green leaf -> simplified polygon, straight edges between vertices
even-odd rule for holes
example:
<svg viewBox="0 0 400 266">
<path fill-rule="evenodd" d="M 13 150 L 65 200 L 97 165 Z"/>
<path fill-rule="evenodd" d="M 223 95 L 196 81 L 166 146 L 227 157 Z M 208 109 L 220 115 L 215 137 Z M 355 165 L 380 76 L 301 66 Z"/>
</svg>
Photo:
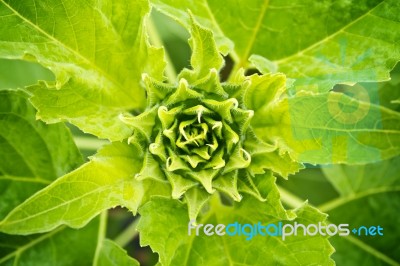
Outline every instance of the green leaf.
<svg viewBox="0 0 400 266">
<path fill-rule="evenodd" d="M 320 205 L 320 209 L 328 213 L 330 222 L 337 223 L 346 223 L 350 224 L 350 229 L 362 226 L 382 226 L 384 236 L 361 236 L 353 235 L 348 238 L 340 238 L 334 237 L 331 241 L 337 251 L 333 256 L 337 263 L 341 265 L 353 265 L 358 262 L 365 261 L 364 265 L 398 265 L 400 258 L 398 247 L 392 244 L 397 242 L 400 231 L 397 225 L 400 223 L 399 215 L 395 210 L 400 209 L 400 156 L 392 159 L 373 164 L 369 164 L 361 166 L 353 166 L 339 165 L 328 167 L 322 169 L 326 176 L 341 196 L 337 198 Z"/>
<path fill-rule="evenodd" d="M 30 236 L 12 236 L 4 234 L 0 234 L 0 265 L 11 266 L 30 265 L 34 266 L 51 265 L 65 266 L 72 265 L 91 265 L 95 252 L 97 237 L 97 232 L 99 225 L 98 218 L 82 229 L 78 230 L 61 227 L 45 234 Z"/>
<path fill-rule="evenodd" d="M 0 92 L 0 200 L 1 204 L 0 213 L 0 219 L 4 217 L 7 213 L 20 203 L 40 189 L 50 183 L 58 177 L 74 169 L 82 163 L 82 158 L 74 143 L 71 135 L 69 131 L 63 124 L 47 125 L 42 122 L 35 119 L 35 111 L 27 99 L 28 95 L 21 91 L 14 91 L 4 90 Z"/>
<path fill-rule="evenodd" d="M 200 187 L 196 186 L 188 190 L 189 191 L 184 194 L 185 200 L 186 198 L 187 207 L 189 212 L 189 216 L 190 220 L 195 220 L 202 208 L 208 201 L 210 197 L 209 191 L 206 191 Z"/>
<path fill-rule="evenodd" d="M 317 91 L 326 91 L 332 88 L 334 84 L 348 82 L 375 81 L 389 80 L 389 72 L 400 59 L 400 23 L 398 16 L 400 9 L 400 3 L 396 0 L 377 0 L 369 1 L 365 0 L 356 2 L 328 0 L 321 3 L 311 0 L 296 0 L 289 3 L 278 0 L 223 1 L 152 0 L 153 5 L 162 12 L 178 20 L 185 26 L 189 25 L 187 14 L 183 10 L 191 9 L 200 24 L 213 30 L 221 50 L 225 50 L 229 43 L 227 38 L 234 42 L 234 49 L 231 54 L 238 67 L 250 67 L 248 60 L 251 55 L 257 55 L 267 58 L 268 60 L 252 57 L 252 62 L 261 70 L 284 72 L 288 77 L 296 79 L 295 85 L 297 89 L 303 89 Z"/>
<path fill-rule="evenodd" d="M 317 264 L 330 265 L 334 263 L 329 259 L 332 249 L 327 240 L 320 237 L 307 237 L 299 236 L 286 241 L 279 240 L 274 237 L 255 236 L 248 243 L 243 236 L 226 236 L 219 237 L 215 236 L 207 237 L 203 234 L 198 236 L 188 234 L 188 226 L 189 220 L 187 206 L 178 201 L 154 196 L 151 201 L 140 208 L 141 217 L 138 227 L 141 237 L 141 245 L 150 245 L 152 249 L 160 255 L 160 262 L 164 265 L 205 265 L 223 265 L 230 264 L 253 265 L 261 265 L 281 263 L 286 265 L 295 264 Z M 280 202 L 279 193 L 275 184 L 275 178 L 270 175 L 264 175 L 255 181 L 261 192 L 265 193 L 266 202 L 261 202 L 252 196 L 245 196 L 242 201 L 231 206 L 224 206 L 215 194 L 211 199 L 210 205 L 206 212 L 203 211 L 197 219 L 198 224 L 210 223 L 214 225 L 220 223 L 227 224 L 236 222 L 254 224 L 258 222 L 267 223 L 274 223 L 279 221 L 288 222 L 294 222 L 295 213 L 298 215 L 295 222 L 312 223 L 325 220 L 326 216 L 310 206 L 306 205 L 294 212 L 290 211 L 285 211 Z M 316 246 L 318 250 L 318 255 L 310 255 Z"/>
<path fill-rule="evenodd" d="M 74 1 L 66 0 L 56 3 L 41 0 L 28 5 L 21 5 L 19 1 L 10 1 L 0 0 L 0 57 L 14 59 L 34 60 L 50 69 L 56 75 L 56 82 L 47 84 L 43 82 L 31 89 L 34 94 L 33 103 L 39 110 L 39 117 L 49 122 L 68 121 L 77 125 L 84 131 L 113 140 L 119 140 L 129 136 L 130 132 L 118 118 L 118 114 L 130 109 L 143 107 L 145 102 L 145 91 L 139 86 L 140 76 L 144 70 L 152 72 L 146 62 L 163 62 L 161 51 L 148 47 L 143 31 L 142 18 L 150 10 L 147 1 L 124 1 L 100 3 L 93 0 L 84 2 L 78 4 Z M 96 128 L 97 123 L 105 127 L 100 129 Z M 154 73 L 157 78 L 162 73 Z"/>
<path fill-rule="evenodd" d="M 37 118 L 49 123 L 55 123 L 67 121 L 80 128 L 83 132 L 92 134 L 100 138 L 107 139 L 114 141 L 125 139 L 132 134 L 132 129 L 119 119 L 120 114 L 126 114 L 125 108 L 117 107 L 117 103 L 103 104 L 99 104 L 97 100 L 91 101 L 90 99 L 94 97 L 102 98 L 104 96 L 95 96 L 97 92 L 85 92 L 81 90 L 81 86 L 71 79 L 65 84 L 61 90 L 56 89 L 55 85 L 51 85 L 41 82 L 37 85 L 29 87 L 28 90 L 34 94 L 31 100 L 32 103 L 38 111 Z"/>
<path fill-rule="evenodd" d="M 211 31 L 204 28 L 198 24 L 191 15 L 190 24 L 190 30 L 191 38 L 189 39 L 189 43 L 191 47 L 192 52 L 191 61 L 192 71 L 188 70 L 184 71 L 179 76 L 185 78 L 190 82 L 195 82 L 200 79 L 206 77 L 210 73 L 210 69 L 218 70 L 222 67 L 223 63 L 223 58 L 219 53 L 216 46 L 213 35 Z"/>
<path fill-rule="evenodd" d="M 328 241 L 320 236 L 316 237 L 305 237 L 301 235 L 282 241 L 275 237 L 258 235 L 249 240 L 244 236 L 206 236 L 203 232 L 196 236 L 194 231 L 188 236 L 188 226 L 189 220 L 185 206 L 175 200 L 157 197 L 153 199 L 140 210 L 142 216 L 137 229 L 141 232 L 141 245 L 150 245 L 153 250 L 159 254 L 161 264 L 166 265 L 272 265 L 276 264 L 291 265 L 308 265 L 312 264 L 327 265 L 334 265 L 333 261 L 329 257 L 333 250 Z M 274 223 L 281 220 L 276 217 L 270 216 L 265 210 L 264 204 L 256 200 L 250 204 L 243 203 L 237 208 L 224 206 L 214 197 L 212 207 L 207 214 L 197 221 L 198 224 L 205 224 L 209 223 L 215 225 L 221 223 L 226 225 L 234 222 L 255 224 L 259 222 Z M 297 216 L 296 222 L 311 223 L 325 220 L 325 216 L 310 206 L 306 205 L 296 211 Z"/>
<path fill-rule="evenodd" d="M 243 97 L 243 102 L 246 107 L 247 108 L 256 112 L 260 109 L 267 104 L 271 104 L 271 102 L 277 101 L 282 93 L 286 91 L 286 78 L 284 74 L 279 73 L 277 74 L 270 74 L 258 75 L 256 74 L 248 77 L 249 83 L 244 92 Z"/>
<path fill-rule="evenodd" d="M 111 265 L 120 266 L 137 266 L 141 265 L 135 260 L 127 255 L 126 251 L 119 246 L 114 242 L 108 239 L 104 239 L 106 240 L 103 240 L 101 249 L 100 254 L 97 265 L 100 266 L 104 265 L 105 266 L 113 266 Z"/>
<path fill-rule="evenodd" d="M 63 224 L 76 228 L 84 226 L 94 217 L 102 211 L 119 205 L 124 206 L 135 213 L 142 200 L 145 188 L 143 183 L 135 180 L 134 176 L 140 169 L 142 165 L 142 159 L 139 152 L 132 146 L 120 143 L 113 143 L 100 150 L 96 156 L 92 157 L 90 161 L 74 171 L 58 179 L 14 209 L 0 223 L 0 231 L 13 234 L 28 234 L 49 231 Z"/>
<path fill-rule="evenodd" d="M 256 112 L 252 124 L 257 136 L 265 141 L 276 142 L 282 149 L 287 151 L 295 160 L 314 164 L 339 163 L 355 164 L 373 162 L 389 158 L 400 154 L 400 127 L 400 114 L 389 109 L 347 96 L 341 93 L 332 92 L 323 94 L 299 94 L 293 97 L 283 100 L 277 104 L 265 105 L 262 110 Z"/>
</svg>

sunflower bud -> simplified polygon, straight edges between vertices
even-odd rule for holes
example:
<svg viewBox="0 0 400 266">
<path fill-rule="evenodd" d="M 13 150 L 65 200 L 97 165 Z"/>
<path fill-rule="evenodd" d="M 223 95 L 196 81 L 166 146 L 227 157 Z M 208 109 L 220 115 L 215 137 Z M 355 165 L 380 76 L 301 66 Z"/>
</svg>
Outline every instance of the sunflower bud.
<svg viewBox="0 0 400 266">
<path fill-rule="evenodd" d="M 189 41 L 193 50 L 191 62 L 193 70 L 185 69 L 178 75 L 178 84 L 166 84 L 143 73 L 142 79 L 147 95 L 147 109 L 138 116 L 120 116 L 121 120 L 132 127 L 134 133 L 127 141 L 143 151 L 143 167 L 135 177 L 140 180 L 149 178 L 170 183 L 172 190 L 172 198 L 179 199 L 183 198 L 187 202 L 190 218 L 195 219 L 202 206 L 207 202 L 210 195 L 218 191 L 226 195 L 236 202 L 243 198 L 239 192 L 250 194 L 260 200 L 265 200 L 266 194 L 258 188 L 266 168 L 273 168 L 273 162 L 283 163 L 276 160 L 276 146 L 260 141 L 254 133 L 250 123 L 254 113 L 248 106 L 260 107 L 260 99 L 252 100 L 254 95 L 265 89 L 271 84 L 284 84 L 285 80 L 283 75 L 254 75 L 247 78 L 241 69 L 232 76 L 229 83 L 221 83 L 217 71 L 222 68 L 223 61 L 215 46 L 211 32 L 199 26 L 192 20 L 192 37 Z M 207 53 L 207 61 L 200 55 Z M 270 173 L 266 178 L 273 178 Z"/>
</svg>

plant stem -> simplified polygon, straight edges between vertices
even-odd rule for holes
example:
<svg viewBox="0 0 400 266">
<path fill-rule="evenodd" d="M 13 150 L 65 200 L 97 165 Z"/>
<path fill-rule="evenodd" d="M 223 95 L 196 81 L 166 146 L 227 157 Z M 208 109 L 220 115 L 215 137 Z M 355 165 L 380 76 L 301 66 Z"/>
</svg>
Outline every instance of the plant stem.
<svg viewBox="0 0 400 266">
<path fill-rule="evenodd" d="M 124 247 L 133 239 L 140 233 L 136 230 L 139 220 L 140 219 L 135 219 L 127 228 L 116 237 L 114 241 L 119 245 L 119 246 Z"/>
<path fill-rule="evenodd" d="M 79 149 L 88 150 L 96 150 L 103 146 L 105 144 L 109 142 L 105 140 L 96 139 L 96 138 L 78 136 L 74 136 L 74 140 Z"/>
<path fill-rule="evenodd" d="M 282 202 L 292 208 L 297 208 L 301 206 L 304 202 L 306 200 L 304 200 L 297 196 L 285 189 L 279 186 L 278 187 Z"/>
<path fill-rule="evenodd" d="M 230 73 L 229 72 L 229 76 L 227 80 L 229 82 L 233 81 L 232 80 L 235 76 L 237 72 L 242 66 L 242 65 L 237 62 L 234 61 L 234 65 Z"/>
<path fill-rule="evenodd" d="M 388 192 L 400 192 L 400 186 L 396 186 L 392 187 L 387 187 L 371 189 L 356 193 L 357 194 L 352 194 L 346 197 L 341 197 L 331 200 L 320 205 L 317 207 L 323 212 L 328 212 L 334 209 L 344 205 L 351 201 L 357 200 L 362 198 L 376 194 Z"/>
<path fill-rule="evenodd" d="M 99 261 L 98 261 L 102 247 L 104 239 L 105 239 L 107 224 L 107 214 L 108 216 L 107 209 L 100 214 L 99 232 L 98 230 L 98 232 L 97 245 L 94 258 L 93 266 L 97 266 Z"/>
<path fill-rule="evenodd" d="M 372 254 L 372 255 L 381 260 L 385 262 L 390 265 L 397 266 L 399 266 L 400 264 L 381 252 L 370 246 L 366 244 L 352 235 L 349 235 L 345 237 L 346 240 L 357 246 L 361 249 L 362 249 L 368 253 Z"/>
<path fill-rule="evenodd" d="M 162 39 L 161 39 L 152 19 L 150 16 L 147 20 L 147 27 L 149 36 L 151 43 L 157 47 L 164 47 L 164 45 Z M 164 55 L 167 64 L 166 66 L 165 73 L 168 79 L 171 83 L 175 83 L 177 74 L 175 70 L 171 59 L 166 49 L 164 48 Z"/>
</svg>

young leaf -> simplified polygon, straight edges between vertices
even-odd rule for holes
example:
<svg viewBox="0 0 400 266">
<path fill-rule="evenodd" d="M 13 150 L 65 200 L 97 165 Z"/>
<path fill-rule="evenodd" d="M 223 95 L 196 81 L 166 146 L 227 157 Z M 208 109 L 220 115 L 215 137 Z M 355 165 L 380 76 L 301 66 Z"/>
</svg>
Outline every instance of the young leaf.
<svg viewBox="0 0 400 266">
<path fill-rule="evenodd" d="M 212 32 L 202 27 L 191 16 L 191 26 L 190 28 L 191 38 L 188 40 L 192 50 L 191 65 L 194 69 L 191 71 L 187 70 L 180 74 L 180 76 L 186 78 L 190 82 L 195 82 L 200 79 L 203 78 L 209 74 L 211 69 L 219 70 L 223 64 L 223 58 L 218 52 L 213 36 Z"/>
<path fill-rule="evenodd" d="M 13 234 L 28 234 L 49 231 L 63 224 L 76 228 L 83 226 L 103 210 L 120 205 L 125 206 L 134 213 L 142 200 L 144 192 L 144 184 L 135 180 L 134 175 L 139 172 L 142 165 L 142 160 L 139 153 L 134 147 L 120 143 L 113 143 L 100 150 L 96 156 L 92 157 L 90 161 L 74 171 L 58 179 L 14 209 L 0 223 L 0 231 Z"/>
<path fill-rule="evenodd" d="M 331 92 L 324 94 L 309 94 L 299 95 L 286 99 L 275 105 L 265 105 L 262 110 L 256 112 L 252 124 L 257 136 L 266 141 L 278 142 L 282 149 L 287 150 L 293 158 L 299 161 L 316 164 L 337 163 L 357 164 L 377 161 L 393 157 L 400 153 L 400 126 L 400 114 L 391 110 L 366 102 L 357 100 L 340 93 Z"/>
<path fill-rule="evenodd" d="M 166 14 L 178 20 L 184 25 L 188 25 L 187 15 L 182 10 L 190 9 L 202 25 L 211 29 L 220 41 L 219 46 L 228 44 L 227 38 L 233 41 L 235 49 L 232 53 L 233 59 L 240 66 L 249 68 L 248 59 L 253 53 L 269 59 L 268 61 L 256 60 L 251 60 L 260 69 L 267 69 L 285 73 L 288 77 L 296 79 L 296 88 L 325 92 L 332 88 L 334 84 L 347 82 L 380 81 L 389 79 L 389 72 L 400 59 L 400 25 L 398 17 L 400 10 L 400 3 L 396 0 L 379 0 L 369 1 L 365 0 L 356 2 L 328 0 L 322 3 L 311 0 L 296 0 L 289 3 L 275 0 L 268 1 L 256 0 L 238 2 L 233 0 L 221 2 L 217 1 L 159 0 L 151 0 L 155 7 Z"/>
<path fill-rule="evenodd" d="M 37 118 L 48 123 L 57 123 L 63 121 L 67 121 L 76 126 L 85 132 L 92 134 L 100 138 L 108 139 L 112 141 L 116 141 L 124 139 L 132 134 L 132 130 L 128 127 L 118 118 L 121 113 L 126 113 L 126 108 L 117 107 L 119 103 L 104 104 L 100 103 L 95 98 L 92 102 L 90 99 L 95 97 L 100 99 L 104 96 L 95 96 L 97 92 L 85 92 L 81 89 L 80 84 L 70 80 L 64 85 L 61 90 L 56 89 L 55 85 L 51 85 L 40 81 L 38 85 L 29 86 L 28 90 L 34 95 L 31 99 L 32 103 L 38 111 Z"/>
<path fill-rule="evenodd" d="M 335 224 L 344 223 L 349 223 L 351 227 L 350 230 L 364 226 L 368 227 L 373 226 L 379 226 L 383 228 L 383 237 L 377 234 L 374 236 L 366 236 L 363 230 L 360 236 L 353 232 L 349 239 L 345 238 L 335 237 L 331 239 L 332 243 L 336 250 L 334 257 L 338 264 L 349 265 L 363 261 L 365 265 L 398 265 L 400 257 L 396 243 L 400 232 L 398 225 L 400 221 L 398 214 L 395 210 L 400 209 L 400 156 L 390 160 L 384 161 L 378 163 L 360 166 L 350 166 L 340 165 L 324 168 L 323 171 L 328 179 L 342 196 L 327 202 L 320 206 L 321 209 L 329 214 L 329 220 Z"/>
<path fill-rule="evenodd" d="M 148 4 L 145 0 L 139 1 L 98 2 L 93 0 L 82 2 L 63 0 L 59 3 L 43 1 L 36 1 L 22 6 L 19 1 L 10 1 L 0 0 L 0 57 L 16 59 L 33 60 L 50 69 L 56 76 L 55 84 L 40 83 L 31 90 L 36 94 L 33 103 L 39 110 L 38 117 L 52 123 L 65 120 L 76 124 L 84 131 L 113 140 L 119 140 L 129 136 L 130 132 L 122 122 L 117 118 L 120 113 L 130 109 L 143 107 L 145 100 L 144 90 L 139 86 L 140 76 L 144 69 L 151 70 L 145 63 L 163 62 L 162 53 L 152 48 L 148 48 L 143 31 L 142 18 L 149 10 Z M 100 130 L 96 128 L 96 124 L 105 125 Z M 162 73 L 154 73 L 157 78 Z"/>
<path fill-rule="evenodd" d="M 16 91 L 2 90 L 0 94 L 0 198 L 1 205 L 0 212 L 0 219 L 4 218 L 4 216 L 16 206 L 40 189 L 50 183 L 58 177 L 74 169 L 83 162 L 82 158 L 74 143 L 71 135 L 68 129 L 62 124 L 50 125 L 46 125 L 42 122 L 35 119 L 35 111 L 27 99 L 28 95 L 21 91 Z"/>
</svg>

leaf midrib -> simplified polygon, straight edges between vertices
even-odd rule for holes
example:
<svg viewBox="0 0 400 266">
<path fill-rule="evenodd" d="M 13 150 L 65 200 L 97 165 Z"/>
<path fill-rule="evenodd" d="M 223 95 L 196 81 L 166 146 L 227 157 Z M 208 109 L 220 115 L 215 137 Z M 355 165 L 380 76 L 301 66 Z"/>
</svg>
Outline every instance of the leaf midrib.
<svg viewBox="0 0 400 266">
<path fill-rule="evenodd" d="M 208 0 L 205 0 L 205 6 L 210 19 L 212 23 L 222 36 L 226 36 L 225 35 L 217 21 L 213 13 L 208 2 Z M 239 57 L 234 49 L 230 52 L 233 57 L 233 58 L 237 60 Z"/>
<path fill-rule="evenodd" d="M 126 183 L 130 182 L 126 180 L 122 180 L 122 181 L 116 184 L 115 183 L 102 186 L 96 183 L 93 184 L 99 185 L 98 187 L 94 189 L 87 193 L 81 194 L 80 196 L 64 202 L 53 207 L 40 212 L 38 212 L 32 215 L 9 222 L 7 221 L 15 212 L 19 212 L 20 211 L 19 207 L 18 209 L 14 209 L 4 220 L 0 222 L 0 226 L 5 225 L 9 226 L 13 224 L 20 223 L 28 220 L 33 219 L 43 214 L 52 212 L 62 207 L 67 206 L 76 202 L 93 194 L 102 193 L 108 190 L 111 190 L 116 187 L 122 186 Z M 74 220 L 75 219 L 72 219 L 68 220 L 59 220 L 57 224 L 56 222 L 50 229 L 52 229 L 62 224 L 65 224 L 70 225 L 69 222 Z M 81 181 L 84 182 L 86 181 Z"/>
<path fill-rule="evenodd" d="M 348 196 L 344 197 L 337 198 L 318 206 L 318 209 L 323 212 L 329 212 L 352 201 L 358 200 L 366 197 L 378 194 L 392 192 L 400 192 L 400 186 L 396 186 L 392 187 L 390 186 L 386 186 L 384 187 L 374 188 L 355 193 Z"/>
<path fill-rule="evenodd" d="M 49 180 L 43 179 L 39 177 L 24 177 L 20 176 L 4 175 L 0 175 L 0 182 L 3 180 L 9 180 L 15 182 L 22 182 L 33 183 L 37 183 L 47 185 L 48 185 L 52 182 Z"/>
<path fill-rule="evenodd" d="M 244 53 L 242 57 L 240 59 L 239 66 L 244 67 L 245 67 L 248 58 L 255 41 L 260 29 L 267 10 L 268 9 L 269 1 L 270 0 L 265 0 L 261 9 L 261 12 L 258 18 L 252 34 L 249 40 Z"/>
</svg>

